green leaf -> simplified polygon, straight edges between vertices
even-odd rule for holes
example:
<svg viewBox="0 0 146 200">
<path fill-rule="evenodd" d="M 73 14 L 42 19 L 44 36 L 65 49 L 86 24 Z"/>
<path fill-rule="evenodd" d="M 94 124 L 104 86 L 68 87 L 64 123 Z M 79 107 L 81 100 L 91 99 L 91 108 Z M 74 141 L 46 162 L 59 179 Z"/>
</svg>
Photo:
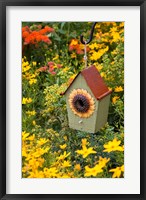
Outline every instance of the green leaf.
<svg viewBox="0 0 146 200">
<path fill-rule="evenodd" d="M 58 28 L 58 32 L 62 34 L 66 34 L 66 31 L 59 29 Z"/>
<path fill-rule="evenodd" d="M 62 22 L 61 25 L 61 29 L 63 29 L 63 28 L 66 23 L 67 22 Z"/>
</svg>

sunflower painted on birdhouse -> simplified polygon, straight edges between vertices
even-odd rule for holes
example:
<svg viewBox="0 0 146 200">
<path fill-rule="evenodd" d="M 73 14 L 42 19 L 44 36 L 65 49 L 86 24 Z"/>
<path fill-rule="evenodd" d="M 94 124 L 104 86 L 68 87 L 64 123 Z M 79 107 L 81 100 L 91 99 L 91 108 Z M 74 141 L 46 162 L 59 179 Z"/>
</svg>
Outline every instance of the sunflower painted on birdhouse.
<svg viewBox="0 0 146 200">
<path fill-rule="evenodd" d="M 64 93 L 66 97 L 67 109 L 68 113 L 69 125 L 70 128 L 87 132 L 93 133 L 97 132 L 100 128 L 104 126 L 107 121 L 109 104 L 110 100 L 110 96 L 111 92 L 106 85 L 103 80 L 95 66 L 91 66 L 87 68 L 78 73 L 78 74 L 70 85 Z"/>
</svg>

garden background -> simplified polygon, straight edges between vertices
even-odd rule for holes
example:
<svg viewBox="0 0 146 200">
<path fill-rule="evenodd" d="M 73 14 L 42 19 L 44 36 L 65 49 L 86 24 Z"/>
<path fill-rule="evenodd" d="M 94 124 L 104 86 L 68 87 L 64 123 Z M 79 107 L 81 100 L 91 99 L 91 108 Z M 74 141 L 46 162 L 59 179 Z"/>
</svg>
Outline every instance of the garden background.
<svg viewBox="0 0 146 200">
<path fill-rule="evenodd" d="M 60 94 L 66 90 L 75 77 L 85 66 L 84 59 L 84 45 L 80 43 L 80 35 L 83 34 L 85 38 L 89 38 L 92 22 L 23 22 L 22 25 L 22 178 L 89 178 L 93 177 L 102 178 L 120 178 L 124 177 L 124 22 L 98 22 L 95 27 L 92 43 L 87 45 L 88 66 L 95 65 L 109 88 L 112 92 L 107 123 L 101 130 L 96 133 L 88 133 L 75 130 L 69 128 L 68 123 L 65 97 Z"/>
</svg>

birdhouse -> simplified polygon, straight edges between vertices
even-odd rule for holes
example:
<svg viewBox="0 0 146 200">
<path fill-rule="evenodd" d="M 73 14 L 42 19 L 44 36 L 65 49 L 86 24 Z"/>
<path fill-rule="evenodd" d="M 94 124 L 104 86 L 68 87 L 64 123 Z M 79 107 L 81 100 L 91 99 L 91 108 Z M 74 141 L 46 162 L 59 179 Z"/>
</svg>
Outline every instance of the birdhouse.
<svg viewBox="0 0 146 200">
<path fill-rule="evenodd" d="M 64 94 L 66 98 L 68 117 L 69 122 L 69 126 L 70 128 L 83 131 L 93 133 L 97 132 L 100 128 L 104 126 L 107 121 L 109 104 L 110 100 L 110 96 L 111 92 L 106 85 L 103 80 L 95 66 L 91 66 L 87 68 L 78 73 L 78 74 L 64 93 Z"/>
</svg>

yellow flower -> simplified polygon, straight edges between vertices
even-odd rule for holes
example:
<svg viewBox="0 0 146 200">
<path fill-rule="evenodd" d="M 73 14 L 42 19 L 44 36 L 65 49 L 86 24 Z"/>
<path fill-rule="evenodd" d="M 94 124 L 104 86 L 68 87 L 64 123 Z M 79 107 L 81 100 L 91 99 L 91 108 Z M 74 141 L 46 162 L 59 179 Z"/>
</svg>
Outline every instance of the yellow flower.
<svg viewBox="0 0 146 200">
<path fill-rule="evenodd" d="M 110 27 L 110 32 L 116 32 L 117 31 L 117 27 L 112 27 L 111 29 Z"/>
<path fill-rule="evenodd" d="M 95 165 L 95 167 L 91 168 L 87 166 L 85 166 L 85 172 L 84 176 L 86 177 L 93 176 L 97 176 L 97 174 L 103 172 L 103 171 L 100 165 L 96 164 L 98 165 Z"/>
<path fill-rule="evenodd" d="M 100 24 L 96 24 L 95 28 L 98 29 L 99 29 L 101 25 Z"/>
<path fill-rule="evenodd" d="M 34 120 L 33 119 L 32 123 L 35 127 L 36 124 L 36 121 Z"/>
<path fill-rule="evenodd" d="M 121 22 L 119 26 L 120 27 L 124 27 L 124 22 Z"/>
<path fill-rule="evenodd" d="M 25 173 L 29 171 L 30 170 L 30 166 L 28 164 L 26 165 L 22 168 L 22 172 Z"/>
<path fill-rule="evenodd" d="M 58 53 L 53 59 L 53 61 L 58 59 L 59 57 Z"/>
<path fill-rule="evenodd" d="M 30 68 L 30 66 L 29 65 L 25 66 L 22 64 L 22 72 L 25 72 L 29 70 Z"/>
<path fill-rule="evenodd" d="M 119 146 L 121 142 L 119 139 L 119 142 L 116 138 L 112 141 L 110 141 L 106 144 L 104 144 L 104 148 L 106 148 L 102 151 L 107 152 L 108 152 L 108 153 L 112 151 L 124 151 L 124 147 L 120 146 Z"/>
<path fill-rule="evenodd" d="M 98 162 L 99 166 L 102 168 L 106 166 L 106 163 L 110 161 L 110 158 L 102 158 L 100 155 Z"/>
<path fill-rule="evenodd" d="M 103 66 L 97 63 L 94 63 L 94 64 L 98 71 L 100 71 L 103 67 Z"/>
<path fill-rule="evenodd" d="M 66 151 L 58 157 L 56 158 L 59 160 L 63 160 L 70 155 L 70 151 L 69 153 L 66 153 Z"/>
<path fill-rule="evenodd" d="M 76 164 L 74 168 L 75 170 L 80 171 L 81 169 L 81 168 L 80 164 Z"/>
<path fill-rule="evenodd" d="M 71 165 L 69 161 L 64 161 L 62 164 L 63 169 L 64 168 L 72 166 Z"/>
<path fill-rule="evenodd" d="M 22 67 L 28 66 L 29 64 L 29 62 L 27 61 L 22 63 Z"/>
<path fill-rule="evenodd" d="M 77 57 L 76 53 L 72 53 L 71 56 L 71 58 L 76 58 Z"/>
<path fill-rule="evenodd" d="M 32 102 L 32 99 L 30 98 L 24 98 L 23 96 L 22 103 L 23 104 L 27 104 Z"/>
<path fill-rule="evenodd" d="M 57 171 L 56 167 L 53 167 L 49 168 L 44 168 L 44 170 L 43 171 L 46 178 L 51 178 L 52 176 L 52 178 L 57 176 L 58 170 Z"/>
<path fill-rule="evenodd" d="M 45 161 L 45 159 L 40 157 L 37 159 L 40 164 L 41 167 L 42 165 Z"/>
<path fill-rule="evenodd" d="M 85 145 L 84 147 L 83 145 L 82 150 L 77 150 L 76 153 L 80 154 L 84 157 L 82 158 L 86 158 L 89 154 L 96 154 L 97 152 L 93 150 L 93 147 L 87 148 Z"/>
<path fill-rule="evenodd" d="M 108 51 L 109 47 L 107 45 L 107 47 L 103 49 L 99 49 L 98 52 L 95 51 L 91 53 L 93 54 L 90 56 L 91 61 L 92 60 L 96 60 L 100 59 L 103 54 Z"/>
<path fill-rule="evenodd" d="M 67 145 L 65 144 L 61 145 L 59 145 L 61 149 L 65 149 Z"/>
<path fill-rule="evenodd" d="M 104 51 L 103 53 L 100 49 L 98 52 L 94 51 L 90 57 L 91 60 L 98 60 L 104 53 Z"/>
<path fill-rule="evenodd" d="M 82 147 L 88 145 L 89 143 L 89 141 L 88 143 L 86 138 L 85 138 L 83 139 L 82 140 Z"/>
<path fill-rule="evenodd" d="M 123 88 L 120 86 L 115 88 L 115 92 L 119 92 L 123 91 Z"/>
<path fill-rule="evenodd" d="M 74 173 L 72 172 L 68 172 L 69 179 L 70 178 L 75 178 L 74 175 Z"/>
<path fill-rule="evenodd" d="M 44 173 L 41 171 L 36 170 L 28 173 L 31 174 L 27 177 L 30 178 L 44 178 Z"/>
<path fill-rule="evenodd" d="M 44 154 L 48 152 L 49 148 L 48 147 L 44 149 L 42 148 L 38 148 L 32 155 L 37 158 L 38 157 L 39 157 Z"/>
<path fill-rule="evenodd" d="M 78 40 L 76 39 L 72 39 L 70 45 L 70 46 L 75 45 L 79 44 L 78 43 Z"/>
<path fill-rule="evenodd" d="M 70 176 L 66 174 L 61 175 L 63 176 L 59 176 L 59 178 L 70 178 Z"/>
<path fill-rule="evenodd" d="M 35 110 L 31 111 L 26 111 L 26 115 L 27 114 L 30 116 L 34 116 L 36 114 Z"/>
<path fill-rule="evenodd" d="M 122 167 L 117 167 L 113 169 L 109 170 L 109 172 L 114 172 L 112 176 L 112 178 L 117 178 L 115 177 L 119 178 L 120 177 L 122 172 L 124 172 L 124 165 L 120 166 Z"/>
<path fill-rule="evenodd" d="M 33 141 L 35 138 L 35 134 L 32 134 L 34 135 L 30 136 L 27 138 L 29 141 Z"/>
<path fill-rule="evenodd" d="M 49 141 L 49 140 L 44 138 L 40 138 L 39 142 L 38 140 L 37 143 L 39 146 L 43 145 Z"/>
<path fill-rule="evenodd" d="M 91 49 L 98 48 L 98 44 L 96 43 L 92 43 L 94 44 L 89 45 L 90 50 Z"/>
<path fill-rule="evenodd" d="M 65 136 L 63 137 L 66 142 L 68 138 L 67 137 L 67 136 Z"/>
<path fill-rule="evenodd" d="M 69 71 L 71 69 L 69 67 L 65 67 L 65 69 L 64 67 L 62 71 L 65 72 Z"/>
<path fill-rule="evenodd" d="M 29 165 L 31 166 L 32 170 L 33 171 L 37 170 L 40 165 L 40 164 L 37 160 L 36 158 L 31 157 L 31 159 L 29 159 Z"/>
<path fill-rule="evenodd" d="M 116 101 L 121 97 L 116 96 L 112 98 L 112 101 L 115 105 Z"/>
<path fill-rule="evenodd" d="M 119 40 L 120 40 L 120 36 L 118 32 L 113 32 L 111 35 L 113 36 L 113 40 L 111 41 L 116 42 Z"/>
<path fill-rule="evenodd" d="M 26 138 L 31 134 L 26 132 L 27 131 L 23 131 L 22 134 L 22 139 L 23 141 L 27 139 Z"/>
<path fill-rule="evenodd" d="M 25 147 L 22 147 L 22 155 L 23 157 L 27 157 L 27 153 Z"/>
<path fill-rule="evenodd" d="M 110 87 L 107 88 L 111 91 L 112 91 L 112 88 Z"/>
<path fill-rule="evenodd" d="M 106 76 L 105 72 L 101 72 L 100 76 L 101 74 L 101 77 L 106 77 Z"/>
<path fill-rule="evenodd" d="M 29 82 L 30 85 L 35 84 L 37 81 L 37 79 L 30 79 Z"/>
<path fill-rule="evenodd" d="M 36 62 L 32 62 L 33 66 L 36 66 L 37 63 Z"/>
</svg>

